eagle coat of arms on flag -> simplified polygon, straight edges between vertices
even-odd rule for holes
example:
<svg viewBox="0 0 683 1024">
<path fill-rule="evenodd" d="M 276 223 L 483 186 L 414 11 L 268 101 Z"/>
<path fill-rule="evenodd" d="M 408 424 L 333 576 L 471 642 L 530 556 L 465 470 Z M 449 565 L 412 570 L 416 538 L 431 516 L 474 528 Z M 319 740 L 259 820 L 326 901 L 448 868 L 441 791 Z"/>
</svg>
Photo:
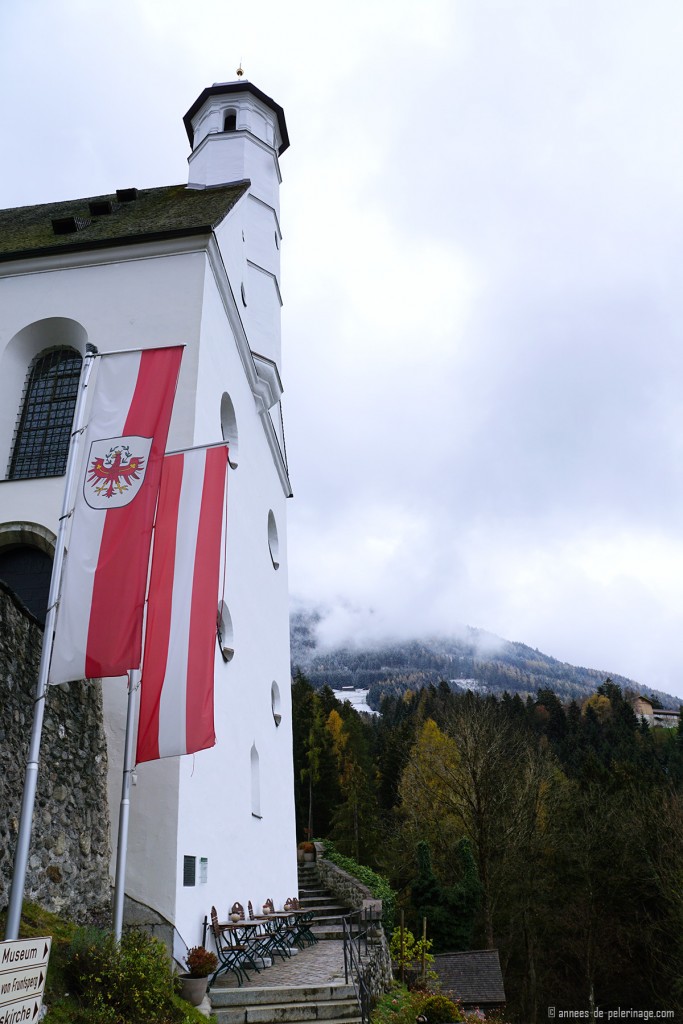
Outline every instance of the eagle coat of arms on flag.
<svg viewBox="0 0 683 1024">
<path fill-rule="evenodd" d="M 148 437 L 132 436 L 116 438 L 100 439 L 92 442 L 87 460 L 83 489 L 85 501 L 91 509 L 102 510 L 125 507 L 134 499 L 143 483 L 153 438 Z"/>
</svg>

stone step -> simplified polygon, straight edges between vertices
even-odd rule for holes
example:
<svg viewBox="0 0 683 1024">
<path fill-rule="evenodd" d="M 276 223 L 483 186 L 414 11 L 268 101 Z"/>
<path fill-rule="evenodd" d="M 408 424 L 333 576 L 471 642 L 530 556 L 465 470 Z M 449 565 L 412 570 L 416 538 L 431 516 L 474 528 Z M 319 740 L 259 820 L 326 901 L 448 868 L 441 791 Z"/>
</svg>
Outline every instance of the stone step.
<svg viewBox="0 0 683 1024">
<path fill-rule="evenodd" d="M 219 1008 L 212 999 L 213 1010 L 221 1024 L 300 1024 L 311 1021 L 350 1021 L 359 1019 L 359 1009 L 356 999 L 350 1000 L 324 1000 L 319 1002 L 309 1001 L 301 1003 L 288 1002 L 284 1003 L 277 1002 Z"/>
<path fill-rule="evenodd" d="M 343 930 L 341 925 L 337 926 L 332 924 L 311 928 L 312 933 L 319 941 L 332 940 L 336 940 L 338 941 L 343 939 Z"/>
<path fill-rule="evenodd" d="M 314 914 L 309 926 L 312 932 L 318 940 L 341 940 L 343 936 L 342 919 L 352 910 L 348 906 L 338 903 L 334 895 L 321 884 L 316 862 L 299 865 L 299 900 L 302 907 Z"/>
<path fill-rule="evenodd" d="M 220 987 L 220 979 L 211 991 L 212 1002 L 217 1006 L 242 1005 L 295 1002 L 295 1003 L 312 1002 L 320 1000 L 342 1000 L 354 997 L 353 985 L 338 984 L 277 987 L 270 986 Z"/>
<path fill-rule="evenodd" d="M 319 986 L 281 987 L 258 987 L 222 988 L 218 985 L 210 991 L 211 1008 L 218 1024 L 305 1024 L 312 1021 L 323 1021 L 327 1024 L 356 1024 L 360 1021 L 358 1005 L 352 985 L 332 984 Z"/>
<path fill-rule="evenodd" d="M 211 1013 L 211 1019 L 214 1024 L 247 1024 L 248 1018 L 244 1016 L 244 1012 L 241 1017 L 235 1018 L 231 1009 L 212 1008 Z M 362 1024 L 362 1018 L 356 1003 L 354 1015 L 335 1018 L 329 1018 L 325 1019 L 325 1024 Z M 270 1015 L 268 1018 L 268 1024 L 276 1024 L 283 1019 L 278 1014 L 279 1007 L 276 1005 L 270 1009 Z M 306 1021 L 316 1020 L 317 1018 L 306 1017 Z M 289 1024 L 293 1024 L 290 1020 Z"/>
<path fill-rule="evenodd" d="M 304 895 L 299 897 L 300 904 L 305 904 L 308 906 L 312 906 L 316 904 L 328 902 L 334 902 L 334 897 L 327 891 L 318 890 L 315 894 L 309 892 Z"/>
<path fill-rule="evenodd" d="M 313 926 L 332 921 L 341 924 L 341 920 L 347 916 L 349 912 L 347 908 L 322 908 L 318 911 L 313 911 L 314 915 L 308 926 Z"/>
<path fill-rule="evenodd" d="M 307 907 L 307 911 L 312 912 L 314 921 L 321 917 L 333 916 L 338 917 L 346 916 L 350 912 L 349 908 L 339 904 L 329 903 L 320 904 L 315 907 Z"/>
<path fill-rule="evenodd" d="M 328 893 L 324 895 L 312 898 L 304 897 L 305 902 L 310 903 L 309 909 L 322 906 L 341 907 L 347 909 L 345 904 L 341 903 L 333 894 Z M 303 902 L 300 897 L 300 903 Z"/>
</svg>

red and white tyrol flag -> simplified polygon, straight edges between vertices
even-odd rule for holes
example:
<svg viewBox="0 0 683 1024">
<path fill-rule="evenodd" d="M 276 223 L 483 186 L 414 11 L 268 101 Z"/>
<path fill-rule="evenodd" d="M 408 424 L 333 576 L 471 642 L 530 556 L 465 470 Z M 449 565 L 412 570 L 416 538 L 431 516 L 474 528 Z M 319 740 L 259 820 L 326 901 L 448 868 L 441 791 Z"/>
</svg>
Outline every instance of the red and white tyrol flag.
<svg viewBox="0 0 683 1024">
<path fill-rule="evenodd" d="M 167 456 L 164 461 L 155 530 L 145 638 L 136 759 L 138 763 L 198 751 L 214 745 L 214 665 L 222 531 L 228 452 L 227 446 L 195 449 Z"/>
<path fill-rule="evenodd" d="M 182 346 L 104 355 L 100 357 L 88 428 L 82 442 L 83 458 L 77 481 L 73 518 L 68 551 L 65 559 L 49 678 L 52 684 L 78 679 L 118 676 L 141 664 L 143 610 L 148 572 L 151 535 L 160 477 L 182 353 Z"/>
</svg>

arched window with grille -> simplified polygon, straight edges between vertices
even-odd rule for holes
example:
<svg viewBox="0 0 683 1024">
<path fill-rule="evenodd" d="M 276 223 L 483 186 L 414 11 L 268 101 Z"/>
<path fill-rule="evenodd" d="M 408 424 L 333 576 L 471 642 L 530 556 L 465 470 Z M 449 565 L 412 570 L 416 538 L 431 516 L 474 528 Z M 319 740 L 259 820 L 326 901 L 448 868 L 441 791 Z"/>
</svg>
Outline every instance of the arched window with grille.
<svg viewBox="0 0 683 1024">
<path fill-rule="evenodd" d="M 53 560 L 50 554 L 34 546 L 23 544 L 0 547 L 0 579 L 23 603 L 43 626 L 46 618 Z"/>
<path fill-rule="evenodd" d="M 60 347 L 41 352 L 33 361 L 29 369 L 10 462 L 8 477 L 13 480 L 63 475 L 65 471 L 82 362 L 81 356 L 74 348 Z"/>
</svg>

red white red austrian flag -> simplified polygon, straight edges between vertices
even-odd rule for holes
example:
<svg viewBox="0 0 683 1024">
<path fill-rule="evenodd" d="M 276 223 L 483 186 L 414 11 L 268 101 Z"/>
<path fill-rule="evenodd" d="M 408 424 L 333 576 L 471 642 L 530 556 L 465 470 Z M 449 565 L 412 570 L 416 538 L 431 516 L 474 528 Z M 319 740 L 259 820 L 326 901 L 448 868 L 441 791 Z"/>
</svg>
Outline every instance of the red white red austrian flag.
<svg viewBox="0 0 683 1024">
<path fill-rule="evenodd" d="M 214 745 L 214 673 L 222 527 L 225 513 L 225 488 L 228 459 L 228 446 L 214 446 L 165 456 L 156 522 L 149 593 L 138 727 L 137 762 L 195 752 Z"/>
<path fill-rule="evenodd" d="M 162 466 L 183 347 L 105 354 L 99 357 L 88 425 L 82 448 L 84 457 L 77 484 L 69 543 L 64 565 L 49 678 L 52 684 L 76 679 L 118 676 L 141 664 L 142 626 L 152 529 Z"/>
</svg>

